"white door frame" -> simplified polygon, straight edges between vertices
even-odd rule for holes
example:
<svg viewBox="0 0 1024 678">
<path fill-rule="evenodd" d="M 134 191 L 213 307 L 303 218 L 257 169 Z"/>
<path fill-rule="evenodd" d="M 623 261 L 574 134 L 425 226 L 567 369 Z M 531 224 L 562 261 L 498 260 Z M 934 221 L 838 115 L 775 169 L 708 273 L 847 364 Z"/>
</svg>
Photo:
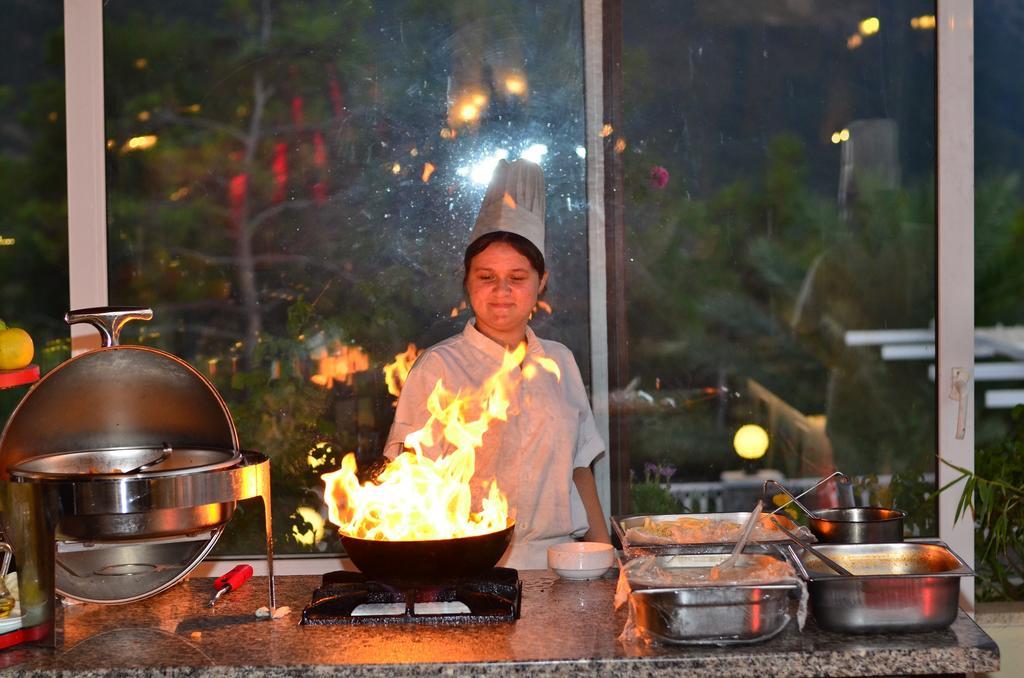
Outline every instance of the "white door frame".
<svg viewBox="0 0 1024 678">
<path fill-rule="evenodd" d="M 938 293 L 936 346 L 938 451 L 940 457 L 964 468 L 974 469 L 974 325 L 974 48 L 973 0 L 937 0 L 937 127 L 938 131 L 937 214 L 938 225 L 937 260 Z M 957 484 L 939 497 L 939 536 L 974 568 L 974 525 L 972 515 L 954 522 L 955 511 L 961 486 Z M 965 403 L 950 398 L 953 391 L 953 371 L 958 368 L 968 380 Z M 963 606 L 972 613 L 974 606 L 974 580 L 964 577 L 961 586 Z M 940 487 L 957 477 L 957 472 L 940 462 L 937 476 Z M 962 406 L 966 425 L 957 439 L 958 408 Z"/>
</svg>

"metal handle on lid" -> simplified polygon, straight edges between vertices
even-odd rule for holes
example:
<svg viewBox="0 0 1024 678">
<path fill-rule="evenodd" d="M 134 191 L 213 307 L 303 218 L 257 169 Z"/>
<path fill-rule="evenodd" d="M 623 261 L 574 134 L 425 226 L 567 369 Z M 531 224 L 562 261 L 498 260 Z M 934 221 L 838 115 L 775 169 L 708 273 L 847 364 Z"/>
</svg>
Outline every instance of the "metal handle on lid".
<svg viewBox="0 0 1024 678">
<path fill-rule="evenodd" d="M 65 322 L 70 325 L 81 323 L 88 323 L 94 326 L 100 333 L 103 347 L 119 346 L 119 335 L 124 326 L 132 320 L 151 320 L 154 312 L 149 308 L 137 307 L 96 307 L 69 311 L 65 316 Z"/>
</svg>

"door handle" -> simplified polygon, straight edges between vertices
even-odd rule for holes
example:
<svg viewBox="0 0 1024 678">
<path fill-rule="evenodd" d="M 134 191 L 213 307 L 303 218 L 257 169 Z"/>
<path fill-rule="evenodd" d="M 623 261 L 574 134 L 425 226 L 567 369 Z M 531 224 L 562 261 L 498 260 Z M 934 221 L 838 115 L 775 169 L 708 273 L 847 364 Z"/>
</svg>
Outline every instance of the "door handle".
<svg viewBox="0 0 1024 678">
<path fill-rule="evenodd" d="M 969 395 L 968 386 L 970 379 L 970 374 L 968 370 L 960 367 L 956 367 L 952 369 L 952 383 L 949 398 L 958 401 L 958 405 L 955 435 L 955 439 L 964 439 L 966 431 L 966 422 L 968 395 Z"/>
</svg>

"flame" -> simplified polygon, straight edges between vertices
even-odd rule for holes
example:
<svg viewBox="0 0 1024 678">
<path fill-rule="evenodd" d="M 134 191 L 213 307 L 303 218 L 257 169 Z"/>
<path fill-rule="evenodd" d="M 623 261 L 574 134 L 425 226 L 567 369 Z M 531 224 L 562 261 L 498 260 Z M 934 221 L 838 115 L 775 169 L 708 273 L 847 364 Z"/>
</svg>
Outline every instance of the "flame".
<svg viewBox="0 0 1024 678">
<path fill-rule="evenodd" d="M 450 312 L 450 317 L 454 318 L 458 316 L 460 312 L 467 309 L 467 305 L 465 301 L 461 301 L 459 305 L 453 307 Z"/>
<path fill-rule="evenodd" d="M 355 455 L 346 455 L 339 470 L 322 476 L 330 521 L 339 527 L 342 534 L 363 539 L 398 541 L 446 539 L 491 533 L 508 526 L 508 501 L 494 479 L 485 479 L 481 510 L 472 512 L 471 480 L 474 476 L 476 450 L 482 446 L 484 436 L 494 421 L 507 421 L 513 393 L 519 383 L 518 368 L 526 358 L 526 346 L 523 342 L 514 351 L 506 351 L 501 367 L 478 389 L 451 393 L 439 379 L 425 403 L 430 416 L 423 428 L 409 434 L 403 441 L 407 450 L 393 459 L 372 482 L 361 485 L 357 477 Z M 522 371 L 522 378 L 531 379 L 540 368 L 561 378 L 553 361 L 536 356 Z M 436 458 L 427 455 L 427 451 L 436 452 Z"/>
<path fill-rule="evenodd" d="M 329 354 L 325 348 L 319 349 L 312 357 L 318 361 L 318 372 L 310 377 L 312 382 L 326 388 L 331 388 L 336 380 L 341 381 L 349 385 L 353 385 L 355 373 L 369 370 L 369 357 L 361 347 L 342 344 L 335 340 Z"/>
<path fill-rule="evenodd" d="M 395 355 L 395 361 L 386 365 L 383 370 L 389 393 L 397 398 L 400 394 L 412 366 L 419 354 L 415 343 L 409 343 L 405 352 Z"/>
</svg>

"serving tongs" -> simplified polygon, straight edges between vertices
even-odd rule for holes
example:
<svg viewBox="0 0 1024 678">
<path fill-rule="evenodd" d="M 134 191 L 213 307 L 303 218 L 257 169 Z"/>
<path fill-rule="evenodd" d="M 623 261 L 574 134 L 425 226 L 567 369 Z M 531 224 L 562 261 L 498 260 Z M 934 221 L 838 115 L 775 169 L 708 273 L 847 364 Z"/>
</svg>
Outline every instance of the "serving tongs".
<svg viewBox="0 0 1024 678">
<path fill-rule="evenodd" d="M 850 480 L 847 475 L 839 471 L 834 471 L 833 473 L 819 481 L 799 494 L 795 496 L 784 486 L 779 482 L 770 478 L 764 481 L 762 493 L 767 498 L 769 486 L 774 485 L 790 498 L 790 500 L 774 509 L 769 515 L 774 515 L 788 506 L 795 503 L 809 518 L 817 518 L 816 514 L 799 501 L 801 497 L 807 495 L 833 478 L 838 478 L 837 484 L 846 487 L 850 487 Z"/>
<path fill-rule="evenodd" d="M 825 555 L 802 539 L 798 537 L 791 531 L 785 527 L 775 518 L 771 516 L 771 520 L 777 528 L 787 535 L 788 538 L 802 548 L 816 557 L 839 574 L 844 576 L 851 577 L 855 576 L 854 574 L 832 559 Z"/>
</svg>

